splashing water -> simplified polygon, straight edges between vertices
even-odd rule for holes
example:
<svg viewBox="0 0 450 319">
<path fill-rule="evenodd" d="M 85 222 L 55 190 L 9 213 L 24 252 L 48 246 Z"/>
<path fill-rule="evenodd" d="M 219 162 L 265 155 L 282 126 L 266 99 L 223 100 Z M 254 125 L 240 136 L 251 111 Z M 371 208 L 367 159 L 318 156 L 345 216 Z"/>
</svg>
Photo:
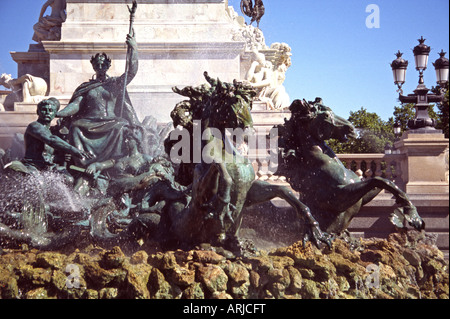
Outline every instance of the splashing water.
<svg viewBox="0 0 450 319">
<path fill-rule="evenodd" d="M 25 234 L 29 234 L 32 238 L 42 236 L 50 230 L 50 221 L 62 223 L 75 223 L 88 218 L 88 214 L 90 207 L 90 201 L 80 197 L 67 182 L 63 174 L 50 172 L 42 172 L 38 175 L 29 175 L 11 174 L 0 176 L 1 181 L 0 186 L 0 223 L 7 225 L 10 229 L 20 230 Z"/>
<path fill-rule="evenodd" d="M 28 202 L 25 202 L 22 211 L 20 218 L 21 225 L 23 226 L 23 230 L 28 233 L 35 235 L 42 235 L 47 232 L 48 224 L 45 205 L 43 202 L 37 207 L 34 206 Z"/>
</svg>

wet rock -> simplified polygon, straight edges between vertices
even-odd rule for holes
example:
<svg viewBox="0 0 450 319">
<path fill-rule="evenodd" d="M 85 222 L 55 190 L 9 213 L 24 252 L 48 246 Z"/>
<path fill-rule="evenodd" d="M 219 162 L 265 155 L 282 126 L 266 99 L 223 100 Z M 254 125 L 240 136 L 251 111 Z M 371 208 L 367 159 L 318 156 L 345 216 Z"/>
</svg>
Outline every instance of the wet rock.
<svg viewBox="0 0 450 319">
<path fill-rule="evenodd" d="M 85 293 L 83 295 L 83 299 L 99 299 L 99 292 L 95 290 L 91 289 L 86 289 Z"/>
<path fill-rule="evenodd" d="M 194 260 L 198 262 L 203 263 L 218 264 L 226 260 L 227 259 L 223 256 L 213 251 L 195 251 L 194 254 Z"/>
<path fill-rule="evenodd" d="M 318 288 L 317 287 L 315 282 L 311 280 L 305 279 L 303 282 L 303 284 L 300 292 L 302 297 L 305 299 L 318 299 L 320 294 L 320 292 Z"/>
<path fill-rule="evenodd" d="M 259 257 L 253 257 L 248 259 L 248 260 L 252 265 L 253 269 L 257 271 L 259 273 L 266 273 L 270 270 L 274 268 L 272 259 L 268 256 L 261 256 Z"/>
<path fill-rule="evenodd" d="M 150 275 L 152 271 L 152 267 L 145 263 L 140 263 L 138 264 L 127 264 L 125 267 L 127 273 L 125 281 L 128 287 L 126 291 L 126 295 L 130 298 L 137 299 L 150 299 L 150 293 L 147 287 Z"/>
<path fill-rule="evenodd" d="M 361 239 L 356 251 L 347 242 L 337 239 L 332 249 L 326 248 L 318 249 L 308 243 L 305 247 L 300 243 L 268 252 L 260 251 L 257 255 L 227 258 L 210 247 L 206 250 L 172 251 L 152 253 L 142 250 L 127 257 L 118 246 L 110 250 L 92 246 L 66 254 L 61 252 L 43 252 L 33 249 L 27 251 L 6 249 L 0 257 L 0 298 L 17 298 L 112 299 L 117 298 L 192 299 L 215 298 L 255 299 L 260 298 L 313 299 L 317 298 L 346 299 L 364 298 L 369 299 L 444 299 L 449 297 L 449 285 L 448 262 L 433 243 L 433 237 L 418 233 L 410 234 L 393 234 L 387 239 Z"/>
<path fill-rule="evenodd" d="M 149 264 L 156 268 L 164 270 L 169 270 L 174 268 L 177 263 L 176 257 L 174 253 L 175 252 L 166 252 L 168 253 L 157 252 L 159 253 L 149 256 L 148 261 Z"/>
<path fill-rule="evenodd" d="M 35 265 L 38 267 L 45 268 L 60 269 L 64 267 L 65 266 L 65 262 L 66 256 L 65 256 L 61 254 L 50 252 L 42 252 L 44 253 L 39 253 L 36 257 Z"/>
<path fill-rule="evenodd" d="M 419 254 L 411 249 L 408 248 L 403 251 L 403 256 L 412 266 L 416 266 L 417 267 L 421 265 L 421 259 Z"/>
<path fill-rule="evenodd" d="M 195 270 L 179 266 L 180 265 L 176 265 L 171 269 L 170 274 L 170 278 L 173 283 L 181 287 L 186 287 L 192 285 L 195 281 Z"/>
<path fill-rule="evenodd" d="M 290 290 L 295 294 L 301 291 L 302 285 L 303 279 L 302 281 L 302 276 L 299 270 L 292 266 L 289 266 L 287 269 L 290 279 Z"/>
<path fill-rule="evenodd" d="M 234 298 L 240 299 L 244 299 L 249 294 L 250 280 L 250 274 L 248 270 L 242 265 L 237 263 L 233 263 L 228 261 L 224 269 L 224 270 L 227 275 L 229 279 L 229 284 L 231 288 L 231 293 Z"/>
<path fill-rule="evenodd" d="M 173 286 L 168 282 L 167 282 L 163 274 L 159 269 L 153 268 L 148 282 L 148 287 L 152 299 L 174 299 L 181 298 L 182 291 L 177 286 Z"/>
<path fill-rule="evenodd" d="M 100 299 L 114 299 L 118 298 L 118 288 L 102 288 L 98 293 L 99 300 Z"/>
<path fill-rule="evenodd" d="M 36 254 L 32 252 L 30 252 L 24 253 L 18 250 L 10 250 L 12 251 L 7 251 L 4 255 L 0 256 L 0 264 L 3 265 L 16 269 L 27 264 L 31 264 L 35 262 L 36 258 Z"/>
<path fill-rule="evenodd" d="M 19 298 L 19 290 L 17 281 L 13 273 L 5 269 L 0 269 L 0 298 L 3 299 L 15 299 Z"/>
<path fill-rule="evenodd" d="M 130 259 L 130 263 L 135 265 L 139 264 L 143 264 L 147 263 L 148 259 L 148 254 L 144 251 L 138 251 L 132 255 Z"/>
<path fill-rule="evenodd" d="M 124 268 L 105 269 L 100 266 L 99 258 L 93 258 L 86 254 L 79 253 L 78 260 L 80 264 L 84 270 L 85 278 L 86 282 L 88 282 L 90 286 L 100 289 L 107 286 L 115 285 L 119 286 L 124 282 L 127 274 L 127 272 Z M 109 267 L 111 264 L 106 263 Z"/>
<path fill-rule="evenodd" d="M 351 249 L 347 243 L 341 240 L 334 240 L 332 250 L 334 254 L 342 255 L 341 256 L 346 259 L 347 259 L 352 262 L 355 263 L 360 259 L 360 252 L 357 250 Z M 357 246 L 361 246 L 361 241 L 359 238 L 359 245 Z"/>
<path fill-rule="evenodd" d="M 366 263 L 380 263 L 383 257 L 381 253 L 377 251 L 371 250 L 367 250 L 361 253 L 361 261 L 365 262 Z"/>
<path fill-rule="evenodd" d="M 101 253 L 101 259 L 100 263 L 103 269 L 109 269 L 118 268 L 122 266 L 126 259 L 126 257 L 120 248 L 121 247 L 114 247 L 112 250 Z"/>
<path fill-rule="evenodd" d="M 359 265 L 352 262 L 348 259 L 344 258 L 342 255 L 338 254 L 330 254 L 328 257 L 331 262 L 336 270 L 337 275 L 340 276 L 349 276 L 349 274 L 355 271 L 361 273 L 365 271 L 364 267 Z"/>
<path fill-rule="evenodd" d="M 45 285 L 51 282 L 52 276 L 52 272 L 50 269 L 38 268 L 34 268 L 30 265 L 26 265 L 24 266 L 19 268 L 19 275 L 22 282 L 25 282 L 29 284 L 36 285 Z"/>
<path fill-rule="evenodd" d="M 242 265 L 237 263 L 227 262 L 226 267 L 225 265 L 224 269 L 230 280 L 234 283 L 238 285 L 241 285 L 245 283 L 249 283 L 250 279 L 250 275 L 247 269 Z"/>
<path fill-rule="evenodd" d="M 218 292 L 223 292 L 227 290 L 228 277 L 222 268 L 216 265 L 213 265 L 209 265 L 203 266 L 198 267 L 198 269 L 196 273 L 197 281 L 201 282 L 205 286 L 206 290 L 213 294 L 213 293 Z"/>
<path fill-rule="evenodd" d="M 195 251 L 188 251 L 178 250 L 174 252 L 174 255 L 177 263 L 181 265 L 183 265 L 192 261 L 193 261 L 194 257 L 193 258 L 194 252 Z"/>
<path fill-rule="evenodd" d="M 226 300 L 233 299 L 232 296 L 227 293 L 223 291 L 217 291 L 212 294 L 211 299 Z"/>
<path fill-rule="evenodd" d="M 336 282 L 338 286 L 338 290 L 341 292 L 345 292 L 349 291 L 350 287 L 350 285 L 346 278 L 347 277 L 341 276 L 337 276 L 336 278 Z"/>
<path fill-rule="evenodd" d="M 292 258 L 285 256 L 274 256 L 270 259 L 272 259 L 272 263 L 274 268 L 281 269 L 283 269 L 289 266 L 293 266 L 294 265 L 294 261 Z"/>
<path fill-rule="evenodd" d="M 270 271 L 269 272 L 269 277 L 271 281 L 269 285 L 269 289 L 273 296 L 278 299 L 283 298 L 285 294 L 286 289 L 289 287 L 291 281 L 290 278 L 289 273 L 287 269 L 274 269 Z"/>
<path fill-rule="evenodd" d="M 83 298 L 87 285 L 82 273 L 70 273 L 63 270 L 54 270 L 51 283 L 56 290 L 58 294 L 61 298 L 72 299 L 79 299 Z"/>
<path fill-rule="evenodd" d="M 182 299 L 205 299 L 205 296 L 202 287 L 200 283 L 194 283 L 183 291 Z"/>
<path fill-rule="evenodd" d="M 285 256 L 290 257 L 294 261 L 295 265 L 301 268 L 312 270 L 314 274 L 314 279 L 321 281 L 327 281 L 335 274 L 336 270 L 333 264 L 329 262 L 327 256 L 322 254 L 322 252 L 315 247 L 310 243 L 307 243 L 306 247 L 303 247 L 303 244 L 299 242 L 289 247 L 279 249 L 274 253 L 278 256 Z"/>
<path fill-rule="evenodd" d="M 258 272 L 252 270 L 251 272 L 250 270 L 250 281 L 251 285 L 257 289 L 261 288 L 261 277 L 258 273 Z"/>
<path fill-rule="evenodd" d="M 54 297 L 49 297 L 48 292 L 45 287 L 41 287 L 36 289 L 28 291 L 25 295 L 25 299 L 57 299 Z"/>
<path fill-rule="evenodd" d="M 169 283 L 165 280 L 164 276 L 160 270 L 156 268 L 153 268 L 148 283 L 148 288 L 150 292 L 153 299 L 169 299 L 170 297 L 169 295 L 170 287 Z"/>
<path fill-rule="evenodd" d="M 302 268 L 299 267 L 298 269 L 301 274 L 303 278 L 309 279 L 313 279 L 315 275 L 314 271 L 310 269 Z"/>
</svg>

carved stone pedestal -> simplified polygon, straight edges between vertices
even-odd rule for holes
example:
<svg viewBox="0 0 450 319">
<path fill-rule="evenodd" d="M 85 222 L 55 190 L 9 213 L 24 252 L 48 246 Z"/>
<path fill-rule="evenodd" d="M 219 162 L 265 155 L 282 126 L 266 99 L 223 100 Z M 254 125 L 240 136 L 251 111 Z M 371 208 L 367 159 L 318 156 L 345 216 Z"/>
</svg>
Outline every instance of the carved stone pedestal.
<svg viewBox="0 0 450 319">
<path fill-rule="evenodd" d="M 395 146 L 401 153 L 406 155 L 402 164 L 403 178 L 407 194 L 445 194 L 449 195 L 449 184 L 446 177 L 445 152 L 449 145 L 449 140 L 445 138 L 441 131 L 426 131 L 425 133 L 416 130 L 412 130 L 404 133 L 400 141 L 396 142 Z"/>
</svg>

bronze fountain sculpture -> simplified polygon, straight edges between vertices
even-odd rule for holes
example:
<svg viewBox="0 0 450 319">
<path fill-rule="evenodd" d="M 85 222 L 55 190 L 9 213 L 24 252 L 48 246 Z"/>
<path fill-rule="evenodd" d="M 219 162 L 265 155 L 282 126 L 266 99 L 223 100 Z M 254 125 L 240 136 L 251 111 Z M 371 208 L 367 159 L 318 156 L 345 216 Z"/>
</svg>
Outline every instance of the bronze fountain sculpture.
<svg viewBox="0 0 450 319">
<path fill-rule="evenodd" d="M 59 101 L 49 98 L 38 105 L 39 119 L 28 126 L 26 137 L 26 155 L 24 159 L 7 164 L 0 174 L 2 198 L 0 202 L 0 239 L 3 245 L 27 244 L 40 249 L 56 249 L 73 242 L 84 232 L 91 240 L 104 246 L 122 245 L 137 249 L 139 240 L 156 241 L 167 247 L 189 247 L 206 242 L 241 253 L 242 244 L 239 234 L 246 207 L 278 197 L 288 202 L 303 225 L 298 238 L 318 245 L 324 243 L 331 247 L 332 235 L 344 232 L 362 205 L 370 201 L 383 189 L 392 193 L 400 206 L 394 221 L 398 224 L 404 219 L 420 231 L 425 225 L 407 195 L 391 182 L 380 178 L 360 181 L 354 173 L 346 169 L 324 142 L 331 137 L 343 139 L 355 133 L 350 123 L 337 116 L 318 99 L 314 102 L 295 100 L 290 107 L 292 118 L 278 127 L 281 163 L 277 174 L 286 176 L 292 188 L 300 193 L 299 199 L 289 187 L 256 180 L 253 166 L 226 135 L 227 129 L 240 129 L 244 136 L 253 125 L 251 113 L 254 90 L 242 82 L 225 83 L 204 73 L 207 83 L 198 87 L 173 88 L 174 92 L 189 98 L 175 106 L 172 115 L 174 130 L 170 132 L 171 126 L 160 127 L 149 119 L 139 121 L 126 91 L 126 85 L 132 81 L 138 70 L 137 46 L 132 25 L 137 6 L 135 0 L 131 9 L 130 30 L 126 41 L 128 48 L 126 71 L 122 76 L 110 78 L 107 74 L 111 61 L 105 53 L 93 56 L 91 62 L 97 78 L 78 86 L 67 107 L 59 111 Z M 187 142 L 172 138 L 172 133 L 181 130 L 188 136 L 188 150 L 194 153 L 193 129 L 198 125 L 204 138 L 200 142 L 201 159 L 197 163 L 190 157 L 174 165 L 171 155 L 177 142 Z M 61 118 L 55 127 L 49 126 L 55 117 Z"/>
<path fill-rule="evenodd" d="M 383 189 L 393 194 L 399 207 L 396 211 L 392 220 L 399 228 L 404 227 L 403 222 L 407 221 L 410 225 L 419 230 L 424 229 L 425 225 L 407 195 L 392 182 L 386 179 L 379 177 L 370 178 L 362 181 L 352 170 L 348 170 L 324 141 L 333 138 L 344 141 L 356 133 L 350 122 L 338 116 L 328 107 L 323 104 L 322 99 L 318 98 L 313 102 L 308 102 L 304 100 L 295 100 L 290 107 L 291 118 L 282 125 L 278 125 L 280 158 L 277 175 L 285 176 L 292 188 L 300 193 L 300 200 L 309 207 L 322 228 L 329 233 L 339 234 L 345 231 L 353 218 L 359 211 L 362 206 L 368 203 L 378 195 Z"/>
</svg>

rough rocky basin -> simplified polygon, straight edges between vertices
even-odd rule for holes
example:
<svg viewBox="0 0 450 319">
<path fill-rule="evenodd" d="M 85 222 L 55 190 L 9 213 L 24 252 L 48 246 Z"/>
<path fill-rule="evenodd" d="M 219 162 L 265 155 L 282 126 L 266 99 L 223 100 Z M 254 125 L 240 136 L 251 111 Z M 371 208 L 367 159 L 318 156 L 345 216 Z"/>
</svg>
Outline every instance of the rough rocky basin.
<svg viewBox="0 0 450 319">
<path fill-rule="evenodd" d="M 331 250 L 325 247 L 319 250 L 308 243 L 305 248 L 300 242 L 287 247 L 269 251 L 260 251 L 253 255 L 237 257 L 222 249 L 205 245 L 189 251 L 176 250 L 164 252 L 146 249 L 126 256 L 119 247 L 107 250 L 91 245 L 81 249 L 63 252 L 44 252 L 24 247 L 22 250 L 4 249 L 0 256 L 0 298 L 41 299 L 47 298 L 70 299 L 104 299 L 123 298 L 168 299 L 222 299 L 271 298 L 302 299 L 322 298 L 337 299 L 371 298 L 394 299 L 444 299 L 449 297 L 449 281 L 448 264 L 430 236 L 414 231 L 391 234 L 388 239 L 358 239 L 357 248 L 352 250 L 345 240 L 336 239 Z"/>
</svg>

